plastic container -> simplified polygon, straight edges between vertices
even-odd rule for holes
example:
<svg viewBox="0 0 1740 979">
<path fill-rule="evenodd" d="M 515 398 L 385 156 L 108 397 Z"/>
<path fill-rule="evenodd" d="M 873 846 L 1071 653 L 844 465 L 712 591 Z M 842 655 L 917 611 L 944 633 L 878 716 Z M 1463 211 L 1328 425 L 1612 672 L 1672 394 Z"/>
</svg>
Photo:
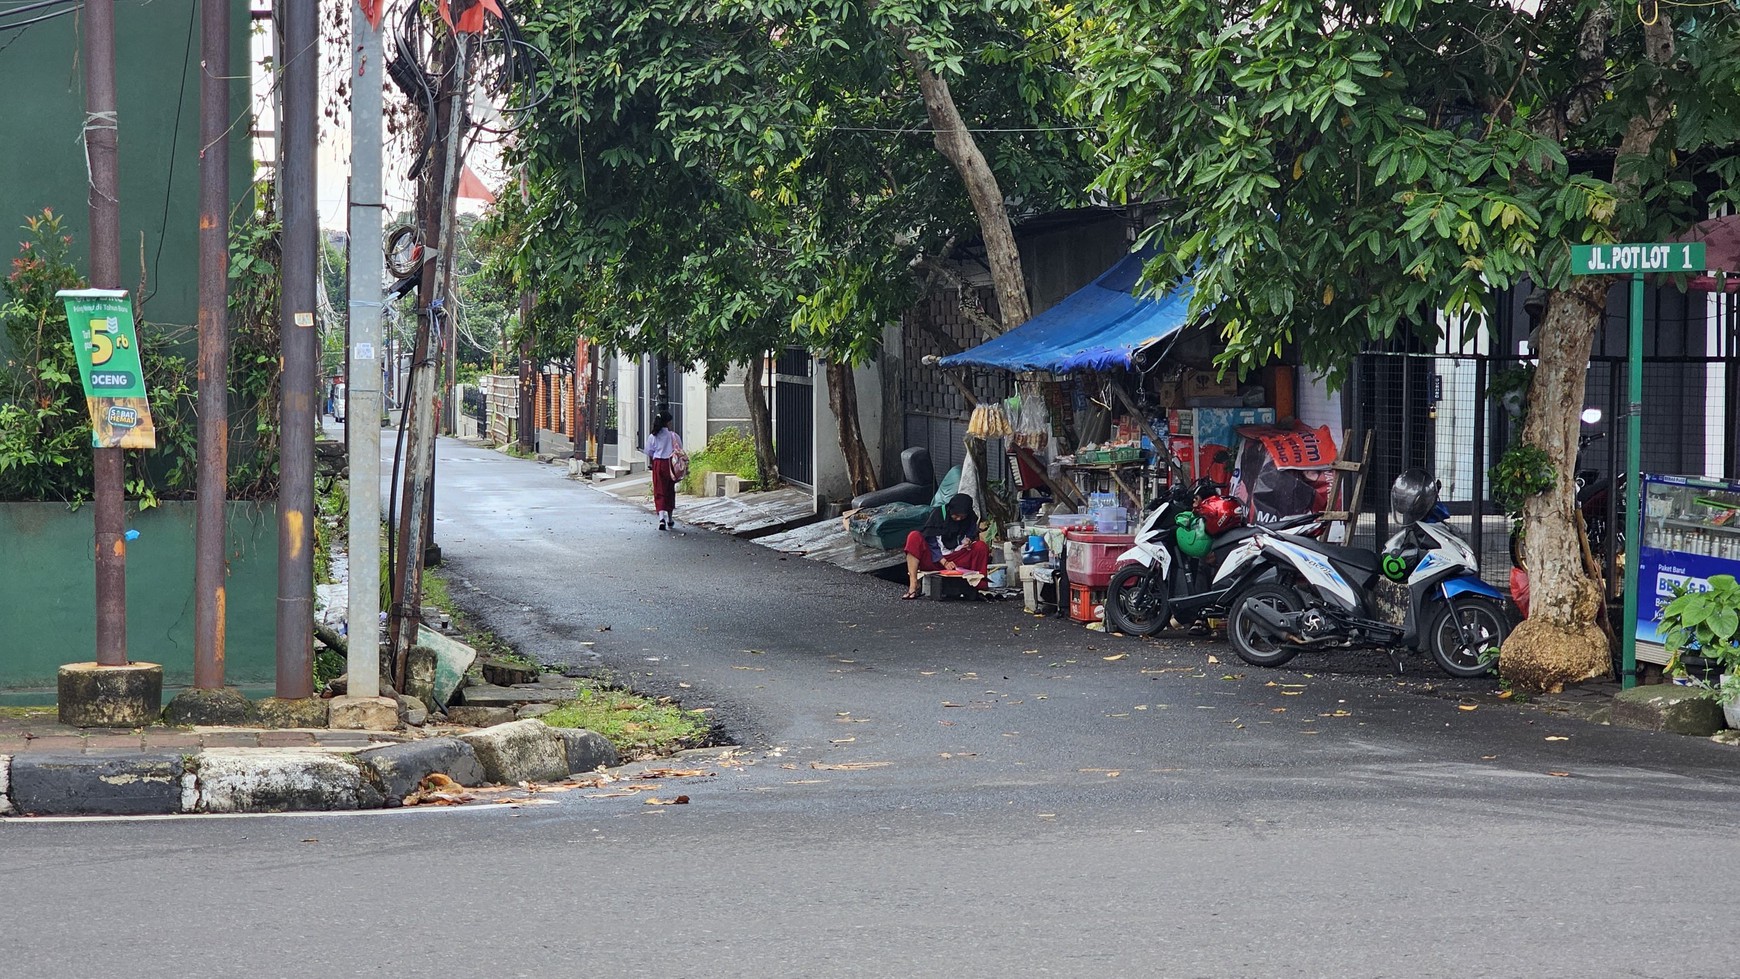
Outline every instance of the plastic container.
<svg viewBox="0 0 1740 979">
<path fill-rule="evenodd" d="M 1090 533 L 1079 531 L 1070 531 L 1065 534 L 1067 542 L 1066 561 L 1069 579 L 1073 585 L 1079 584 L 1098 589 L 1105 589 L 1117 567 L 1117 557 L 1134 544 L 1134 536 L 1123 534 Z"/>
<path fill-rule="evenodd" d="M 1096 532 L 1107 534 L 1121 534 L 1127 532 L 1128 522 L 1128 511 L 1125 507 L 1108 504 L 1089 509 L 1088 514 Z"/>
<path fill-rule="evenodd" d="M 1078 622 L 1089 623 L 1099 621 L 1100 617 L 1096 613 L 1096 607 L 1103 607 L 1103 588 L 1092 588 L 1072 582 L 1070 588 L 1069 614 L 1071 619 Z"/>
<path fill-rule="evenodd" d="M 1091 519 L 1085 514 L 1059 514 L 1053 513 L 1048 518 L 1048 526 L 1053 529 L 1064 529 L 1077 527 L 1087 524 Z"/>
</svg>

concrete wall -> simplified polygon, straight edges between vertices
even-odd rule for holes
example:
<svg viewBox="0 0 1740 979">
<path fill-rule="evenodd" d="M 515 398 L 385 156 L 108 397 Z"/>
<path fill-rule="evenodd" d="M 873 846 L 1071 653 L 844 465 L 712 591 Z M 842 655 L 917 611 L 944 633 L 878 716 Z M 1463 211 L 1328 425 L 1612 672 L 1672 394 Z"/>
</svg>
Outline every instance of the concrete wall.
<svg viewBox="0 0 1740 979">
<path fill-rule="evenodd" d="M 145 275 L 143 318 L 146 324 L 194 324 L 197 308 L 198 125 L 199 58 L 197 4 L 120 3 L 115 10 L 122 284 L 131 291 L 139 289 L 142 255 Z M 64 217 L 64 230 L 73 237 L 74 263 L 88 273 L 87 172 L 81 136 L 84 114 L 80 51 L 82 16 L 68 15 L 32 25 L 23 33 L 14 33 L 0 61 L 0 91 L 6 94 L 0 153 L 0 217 L 0 265 L 12 258 L 25 217 L 51 207 Z M 245 120 L 231 130 L 231 193 L 238 201 L 249 192 L 251 140 L 248 82 L 236 81 L 231 93 L 230 115 Z M 232 0 L 232 75 L 249 76 L 249 3 Z"/>
<path fill-rule="evenodd" d="M 0 503 L 0 567 L 8 571 L 0 593 L 0 688 L 54 688 L 60 664 L 94 659 L 94 569 L 91 551 L 93 511 L 88 505 L 76 511 L 55 503 Z M 127 527 L 140 533 L 127 547 L 127 592 L 128 654 L 131 659 L 162 664 L 168 686 L 191 683 L 193 662 L 194 502 L 177 501 L 128 515 Z M 235 685 L 270 684 L 274 677 L 277 537 L 275 505 L 233 502 L 229 507 L 228 579 L 226 586 L 226 680 Z"/>
<path fill-rule="evenodd" d="M 717 387 L 706 391 L 706 432 L 709 437 L 727 427 L 735 428 L 746 435 L 752 431 L 746 395 L 742 389 L 747 367 L 737 366 L 728 371 L 723 382 Z"/>
</svg>

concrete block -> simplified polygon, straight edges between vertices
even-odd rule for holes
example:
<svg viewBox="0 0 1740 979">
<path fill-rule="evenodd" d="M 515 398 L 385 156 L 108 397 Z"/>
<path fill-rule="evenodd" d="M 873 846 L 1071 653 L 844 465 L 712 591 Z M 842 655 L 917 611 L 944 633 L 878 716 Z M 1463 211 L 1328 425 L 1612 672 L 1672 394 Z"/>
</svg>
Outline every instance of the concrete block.
<svg viewBox="0 0 1740 979">
<path fill-rule="evenodd" d="M 9 790 L 10 756 L 0 754 L 0 815 L 10 815 L 14 810 L 11 804 Z"/>
<path fill-rule="evenodd" d="M 251 726 L 259 721 L 258 709 L 236 688 L 226 687 L 217 689 L 188 688 L 179 692 L 162 711 L 163 720 L 168 724 L 183 726 Z"/>
<path fill-rule="evenodd" d="M 565 739 L 541 721 L 530 719 L 517 721 L 462 735 L 459 738 L 473 747 L 489 781 L 504 784 L 513 784 L 523 781 L 553 781 L 565 778 L 571 771 L 568 762 Z"/>
<path fill-rule="evenodd" d="M 547 703 L 528 704 L 519 708 L 515 711 L 515 719 L 526 719 L 538 717 L 551 713 L 559 709 L 558 705 Z"/>
<path fill-rule="evenodd" d="M 741 477 L 735 474 L 722 474 L 723 495 L 729 497 L 739 496 L 743 491 L 743 481 Z"/>
<path fill-rule="evenodd" d="M 614 767 L 620 764 L 619 754 L 613 744 L 602 735 L 589 730 L 576 728 L 554 728 L 563 739 L 570 773 L 592 772 L 601 767 Z"/>
<path fill-rule="evenodd" d="M 10 768 L 10 799 L 17 812 L 34 815 L 150 815 L 182 812 L 181 781 L 185 762 L 179 754 L 158 753 L 122 756 L 26 755 L 14 756 Z"/>
<path fill-rule="evenodd" d="M 448 723 L 470 727 L 484 728 L 507 723 L 516 719 L 515 709 L 508 707 L 455 706 L 448 709 Z"/>
<path fill-rule="evenodd" d="M 381 792 L 365 774 L 365 769 L 353 756 L 329 752 L 287 749 L 208 749 L 200 754 L 197 765 L 199 809 L 206 812 L 225 813 L 347 810 L 378 808 L 385 803 Z"/>
<path fill-rule="evenodd" d="M 504 707 L 515 707 L 529 703 L 560 703 L 575 699 L 578 694 L 577 684 L 569 678 L 551 677 L 534 684 L 508 687 L 491 684 L 482 684 L 465 687 L 460 693 L 466 706 Z"/>
<path fill-rule="evenodd" d="M 1614 696 L 1611 723 L 1615 726 L 1707 737 L 1725 727 L 1722 711 L 1712 692 L 1702 689 L 1671 684 L 1655 684 L 1624 690 Z"/>
<path fill-rule="evenodd" d="M 387 697 L 352 697 L 348 696 L 334 697 L 329 703 L 329 727 L 333 729 L 352 730 L 386 731 L 395 730 L 399 726 L 398 705 L 395 699 Z"/>
<path fill-rule="evenodd" d="M 505 686 L 517 684 L 537 682 L 541 671 L 535 666 L 510 662 L 496 659 L 485 659 L 480 664 L 483 677 L 490 684 Z"/>
<path fill-rule="evenodd" d="M 327 728 L 329 721 L 330 701 L 317 698 L 289 699 L 272 697 L 260 700 L 255 705 L 261 726 L 270 729 L 312 729 Z"/>
<path fill-rule="evenodd" d="M 148 725 L 156 721 L 162 708 L 162 668 L 159 664 L 135 663 L 122 666 L 102 666 L 94 662 L 68 664 L 59 668 L 57 679 L 59 723 L 73 726 L 130 728 Z"/>
<path fill-rule="evenodd" d="M 395 806 L 415 790 L 419 782 L 430 774 L 439 772 L 463 785 L 479 785 L 486 781 L 486 775 L 472 746 L 457 738 L 431 738 L 418 741 L 373 748 L 357 754 L 358 760 L 372 769 L 384 793 L 388 806 Z"/>
</svg>

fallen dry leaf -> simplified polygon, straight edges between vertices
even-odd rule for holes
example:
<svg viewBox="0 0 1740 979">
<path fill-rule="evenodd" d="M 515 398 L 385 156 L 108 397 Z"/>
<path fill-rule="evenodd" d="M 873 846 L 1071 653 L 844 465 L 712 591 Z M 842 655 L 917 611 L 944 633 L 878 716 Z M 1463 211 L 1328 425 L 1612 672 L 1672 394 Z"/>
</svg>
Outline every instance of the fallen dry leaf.
<svg viewBox="0 0 1740 979">
<path fill-rule="evenodd" d="M 684 769 L 656 768 L 646 770 L 636 774 L 634 777 L 642 779 L 671 778 L 711 777 L 717 773 L 699 769 Z"/>
<path fill-rule="evenodd" d="M 1496 694 L 1497 699 L 1506 700 L 1511 699 L 1514 693 L 1512 690 L 1503 690 Z"/>
<path fill-rule="evenodd" d="M 1220 660 L 1215 655 L 1209 655 L 1207 658 L 1207 662 L 1210 664 L 1219 664 Z"/>
<path fill-rule="evenodd" d="M 302 843 L 317 843 L 320 841 L 316 838 L 305 838 L 299 841 Z"/>
<path fill-rule="evenodd" d="M 1571 777 L 1571 773 L 1564 771 L 1548 771 L 1547 774 L 1554 777 Z"/>
<path fill-rule="evenodd" d="M 730 666 L 733 669 L 749 671 L 765 671 L 765 668 L 755 667 L 743 665 L 736 665 L 734 664 Z"/>
<path fill-rule="evenodd" d="M 1459 704 L 1457 709 L 1464 711 L 1474 711 L 1478 709 L 1478 705 L 1470 704 Z"/>
<path fill-rule="evenodd" d="M 1481 756 L 1481 760 L 1494 760 L 1498 758 L 1498 755 L 1485 755 Z"/>
<path fill-rule="evenodd" d="M 892 762 L 880 761 L 872 762 L 856 762 L 834 763 L 811 762 L 810 767 L 815 770 L 855 771 L 873 769 L 891 766 Z"/>
<path fill-rule="evenodd" d="M 846 737 L 848 738 L 836 739 L 831 739 L 829 743 L 837 745 L 853 743 L 857 739 L 854 737 Z"/>
<path fill-rule="evenodd" d="M 1548 736 L 1543 740 L 1550 741 L 1567 741 L 1571 738 L 1564 736 Z"/>
<path fill-rule="evenodd" d="M 1302 691 L 1294 690 L 1282 690 L 1280 695 L 1287 696 L 1297 696 L 1302 694 Z"/>
<path fill-rule="evenodd" d="M 943 759 L 977 757 L 977 752 L 940 752 L 939 757 Z"/>
<path fill-rule="evenodd" d="M 787 780 L 786 784 L 824 784 L 829 780 L 823 779 L 802 779 L 798 780 Z"/>
<path fill-rule="evenodd" d="M 1103 660 L 1110 662 L 1115 662 L 1127 658 L 1128 653 L 1119 653 L 1113 655 L 1102 657 Z"/>
<path fill-rule="evenodd" d="M 671 799 L 648 798 L 643 801 L 643 804 L 655 806 L 680 805 L 687 805 L 691 801 L 687 795 L 679 795 Z"/>
</svg>

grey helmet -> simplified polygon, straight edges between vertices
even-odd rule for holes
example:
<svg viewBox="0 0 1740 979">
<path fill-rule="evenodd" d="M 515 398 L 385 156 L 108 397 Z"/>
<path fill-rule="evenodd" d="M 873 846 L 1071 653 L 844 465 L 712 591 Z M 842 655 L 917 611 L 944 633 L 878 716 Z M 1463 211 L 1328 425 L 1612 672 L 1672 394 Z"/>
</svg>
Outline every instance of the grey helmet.
<svg viewBox="0 0 1740 979">
<path fill-rule="evenodd" d="M 1431 477 L 1421 468 L 1411 468 L 1397 477 L 1391 487 L 1391 508 L 1398 521 L 1404 523 L 1414 523 L 1424 519 L 1438 502 L 1442 481 Z"/>
</svg>

